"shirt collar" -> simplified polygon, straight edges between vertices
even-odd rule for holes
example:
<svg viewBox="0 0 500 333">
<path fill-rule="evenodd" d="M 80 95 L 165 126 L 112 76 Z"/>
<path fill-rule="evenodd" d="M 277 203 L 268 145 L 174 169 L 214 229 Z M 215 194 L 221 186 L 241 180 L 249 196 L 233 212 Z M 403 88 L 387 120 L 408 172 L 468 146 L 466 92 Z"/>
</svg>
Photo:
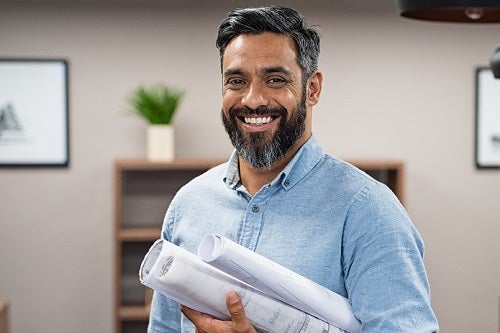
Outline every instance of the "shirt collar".
<svg viewBox="0 0 500 333">
<path fill-rule="evenodd" d="M 240 185 L 239 166 L 238 154 L 236 150 L 234 150 L 229 160 L 225 174 L 223 180 L 228 187 L 232 189 L 235 189 Z"/>
<path fill-rule="evenodd" d="M 311 170 L 319 161 L 323 157 L 324 153 L 314 135 L 311 135 L 307 142 L 302 146 L 290 162 L 274 180 L 269 184 L 272 186 L 278 183 L 286 190 L 290 189 L 301 180 L 304 176 L 308 174 Z M 238 154 L 234 150 L 228 162 L 228 165 L 223 180 L 229 188 L 236 189 L 240 184 Z"/>
</svg>

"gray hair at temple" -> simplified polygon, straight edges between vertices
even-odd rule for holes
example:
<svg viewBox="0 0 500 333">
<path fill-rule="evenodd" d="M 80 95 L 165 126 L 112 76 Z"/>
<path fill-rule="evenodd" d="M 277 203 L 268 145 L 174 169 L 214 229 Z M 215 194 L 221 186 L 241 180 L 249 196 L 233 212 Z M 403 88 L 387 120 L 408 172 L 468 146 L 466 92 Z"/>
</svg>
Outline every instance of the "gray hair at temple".
<svg viewBox="0 0 500 333">
<path fill-rule="evenodd" d="M 294 9 L 278 6 L 265 7 L 240 9 L 232 10 L 225 19 L 220 24 L 216 41 L 216 45 L 219 50 L 221 67 L 225 50 L 230 41 L 235 37 L 242 34 L 258 34 L 269 32 L 286 35 L 290 37 L 294 40 L 296 47 L 298 64 L 301 69 L 303 85 L 317 69 L 320 50 L 320 37 L 316 27 L 309 27 L 304 17 Z"/>
</svg>

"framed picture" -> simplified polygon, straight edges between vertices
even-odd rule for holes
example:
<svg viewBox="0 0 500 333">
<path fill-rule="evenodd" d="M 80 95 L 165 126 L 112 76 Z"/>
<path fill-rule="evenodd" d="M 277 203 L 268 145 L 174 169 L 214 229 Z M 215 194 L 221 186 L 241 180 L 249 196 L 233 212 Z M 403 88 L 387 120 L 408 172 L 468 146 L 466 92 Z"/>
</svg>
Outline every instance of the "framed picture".
<svg viewBox="0 0 500 333">
<path fill-rule="evenodd" d="M 67 167 L 69 162 L 68 63 L 65 59 L 0 59 L 0 166 L 52 166 Z"/>
<path fill-rule="evenodd" d="M 495 79 L 491 69 L 484 67 L 476 69 L 476 104 L 475 127 L 476 131 L 475 140 L 475 162 L 477 168 L 500 168 L 500 79 Z"/>
</svg>

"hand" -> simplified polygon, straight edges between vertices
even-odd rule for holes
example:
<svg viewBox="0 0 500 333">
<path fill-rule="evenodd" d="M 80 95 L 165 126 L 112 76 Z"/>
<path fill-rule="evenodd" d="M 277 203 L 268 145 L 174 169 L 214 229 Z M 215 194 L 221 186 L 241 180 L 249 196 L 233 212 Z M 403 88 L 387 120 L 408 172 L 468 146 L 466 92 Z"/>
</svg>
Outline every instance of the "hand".
<svg viewBox="0 0 500 333">
<path fill-rule="evenodd" d="M 226 295 L 226 305 L 231 317 L 231 321 L 225 321 L 217 319 L 211 316 L 197 311 L 181 305 L 181 312 L 195 325 L 197 333 L 256 333 L 255 328 L 250 323 L 246 316 L 240 297 L 236 292 L 232 291 Z"/>
</svg>

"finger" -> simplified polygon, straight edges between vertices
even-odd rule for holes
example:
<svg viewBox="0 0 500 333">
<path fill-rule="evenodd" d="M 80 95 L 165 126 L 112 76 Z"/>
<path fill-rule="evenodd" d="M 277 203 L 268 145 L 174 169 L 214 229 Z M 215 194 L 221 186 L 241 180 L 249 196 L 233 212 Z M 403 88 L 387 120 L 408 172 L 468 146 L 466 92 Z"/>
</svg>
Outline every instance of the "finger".
<svg viewBox="0 0 500 333">
<path fill-rule="evenodd" d="M 206 321 L 208 316 L 207 315 L 192 309 L 183 305 L 181 305 L 180 309 L 182 310 L 181 311 L 191 322 L 197 326 L 201 324 L 202 326 L 205 321 Z"/>
<path fill-rule="evenodd" d="M 232 291 L 232 292 L 228 293 L 226 297 L 226 305 L 231 316 L 233 322 L 237 331 L 241 331 L 248 332 L 252 327 L 246 316 L 242 302 L 239 296 L 236 292 Z"/>
<path fill-rule="evenodd" d="M 200 312 L 187 307 L 188 306 L 182 305 L 181 306 L 181 311 L 191 322 L 196 323 L 197 323 L 203 320 L 206 315 L 206 314 Z"/>
<path fill-rule="evenodd" d="M 194 324 L 196 329 L 196 333 L 217 332 L 230 332 L 231 321 L 224 321 L 218 320 L 213 317 L 209 315 L 195 310 L 181 304 L 180 308 L 181 312 Z"/>
</svg>

